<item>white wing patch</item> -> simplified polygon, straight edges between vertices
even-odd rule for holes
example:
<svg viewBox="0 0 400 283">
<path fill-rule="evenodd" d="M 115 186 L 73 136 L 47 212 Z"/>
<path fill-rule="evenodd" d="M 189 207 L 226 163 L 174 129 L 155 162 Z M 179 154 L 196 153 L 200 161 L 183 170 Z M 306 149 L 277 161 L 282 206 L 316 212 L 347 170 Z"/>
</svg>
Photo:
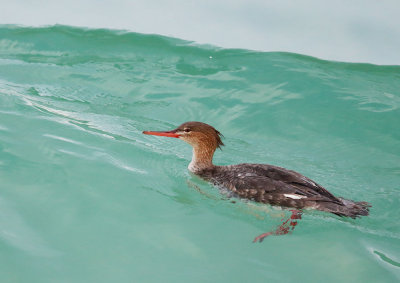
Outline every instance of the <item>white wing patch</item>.
<svg viewBox="0 0 400 283">
<path fill-rule="evenodd" d="M 284 194 L 285 197 L 293 199 L 299 199 L 306 198 L 306 196 L 304 196 L 293 194 Z"/>
</svg>

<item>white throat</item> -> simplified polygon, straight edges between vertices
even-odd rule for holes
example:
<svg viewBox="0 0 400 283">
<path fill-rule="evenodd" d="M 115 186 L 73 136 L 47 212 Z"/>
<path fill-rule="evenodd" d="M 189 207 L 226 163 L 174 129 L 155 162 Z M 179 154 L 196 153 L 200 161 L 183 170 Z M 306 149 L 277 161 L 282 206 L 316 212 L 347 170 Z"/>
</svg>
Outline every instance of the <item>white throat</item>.
<svg viewBox="0 0 400 283">
<path fill-rule="evenodd" d="M 192 160 L 191 161 L 188 167 L 189 171 L 193 173 L 195 173 L 205 169 L 213 167 L 212 160 L 213 152 L 203 152 L 205 151 L 199 152 L 198 148 L 193 148 Z M 209 158 L 204 158 L 204 157 L 208 157 Z"/>
</svg>

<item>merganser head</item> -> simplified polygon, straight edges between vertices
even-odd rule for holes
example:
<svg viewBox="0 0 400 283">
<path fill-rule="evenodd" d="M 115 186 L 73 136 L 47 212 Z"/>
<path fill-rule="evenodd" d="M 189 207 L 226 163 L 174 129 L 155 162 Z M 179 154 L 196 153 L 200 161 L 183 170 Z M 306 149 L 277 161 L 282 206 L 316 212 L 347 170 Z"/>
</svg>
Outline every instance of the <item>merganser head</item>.
<svg viewBox="0 0 400 283">
<path fill-rule="evenodd" d="M 170 131 L 143 131 L 143 134 L 170 137 L 178 138 L 190 144 L 195 148 L 204 147 L 212 148 L 214 150 L 224 145 L 221 139 L 222 134 L 217 130 L 213 127 L 207 124 L 200 122 L 196 122 L 192 121 L 190 122 L 185 122 L 175 129 Z"/>
</svg>

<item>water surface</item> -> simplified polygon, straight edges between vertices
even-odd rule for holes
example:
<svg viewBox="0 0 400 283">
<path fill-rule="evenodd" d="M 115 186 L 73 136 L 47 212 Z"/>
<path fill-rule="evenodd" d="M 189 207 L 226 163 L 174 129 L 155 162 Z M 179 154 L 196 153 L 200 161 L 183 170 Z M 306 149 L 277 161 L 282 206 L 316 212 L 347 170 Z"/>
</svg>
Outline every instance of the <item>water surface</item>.
<svg viewBox="0 0 400 283">
<path fill-rule="evenodd" d="M 269 53 L 201 46 L 174 38 L 117 31 L 84 29 L 59 26 L 40 28 L 0 26 L 0 281 L 5 282 L 262 282 L 274 280 L 278 282 L 397 282 L 400 278 L 400 227 L 398 217 L 400 202 L 399 186 L 400 182 L 400 67 L 330 62 L 291 53 Z M 248 162 L 268 163 L 299 171 L 323 185 L 336 195 L 371 202 L 371 216 L 355 220 L 342 219 L 325 213 L 306 212 L 292 235 L 268 238 L 261 244 L 252 244 L 254 237 L 277 226 L 288 211 L 241 202 L 233 203 L 212 186 L 190 174 L 186 168 L 191 158 L 191 148 L 180 140 L 141 135 L 142 130 L 167 130 L 189 120 L 202 121 L 213 125 L 224 134 L 226 146 L 214 156 L 217 164 Z"/>
</svg>

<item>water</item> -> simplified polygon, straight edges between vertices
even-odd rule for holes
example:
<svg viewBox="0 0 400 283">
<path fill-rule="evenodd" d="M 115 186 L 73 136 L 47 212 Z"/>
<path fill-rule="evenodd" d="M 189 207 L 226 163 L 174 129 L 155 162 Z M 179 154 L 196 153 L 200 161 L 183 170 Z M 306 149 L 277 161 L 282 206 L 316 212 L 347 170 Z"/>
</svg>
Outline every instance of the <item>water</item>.
<svg viewBox="0 0 400 283">
<path fill-rule="evenodd" d="M 287 281 L 306 282 L 397 282 L 400 278 L 400 227 L 398 217 L 400 202 L 399 186 L 400 182 L 400 67 L 330 62 L 290 53 L 266 53 L 201 46 L 174 38 L 105 30 L 92 30 L 59 26 L 40 28 L 0 26 L 0 282 L 246 282 Z M 277 227 L 288 211 L 241 202 L 233 203 L 212 186 L 190 174 L 186 168 L 191 158 L 191 148 L 180 140 L 141 135 L 141 130 L 167 130 L 189 120 L 208 122 L 224 134 L 226 147 L 215 155 L 215 164 L 249 162 L 269 163 L 296 170 L 317 181 L 338 196 L 370 202 L 373 206 L 369 217 L 353 220 L 318 212 L 306 212 L 292 235 L 268 237 L 262 244 L 252 244 L 253 237 Z"/>
</svg>

